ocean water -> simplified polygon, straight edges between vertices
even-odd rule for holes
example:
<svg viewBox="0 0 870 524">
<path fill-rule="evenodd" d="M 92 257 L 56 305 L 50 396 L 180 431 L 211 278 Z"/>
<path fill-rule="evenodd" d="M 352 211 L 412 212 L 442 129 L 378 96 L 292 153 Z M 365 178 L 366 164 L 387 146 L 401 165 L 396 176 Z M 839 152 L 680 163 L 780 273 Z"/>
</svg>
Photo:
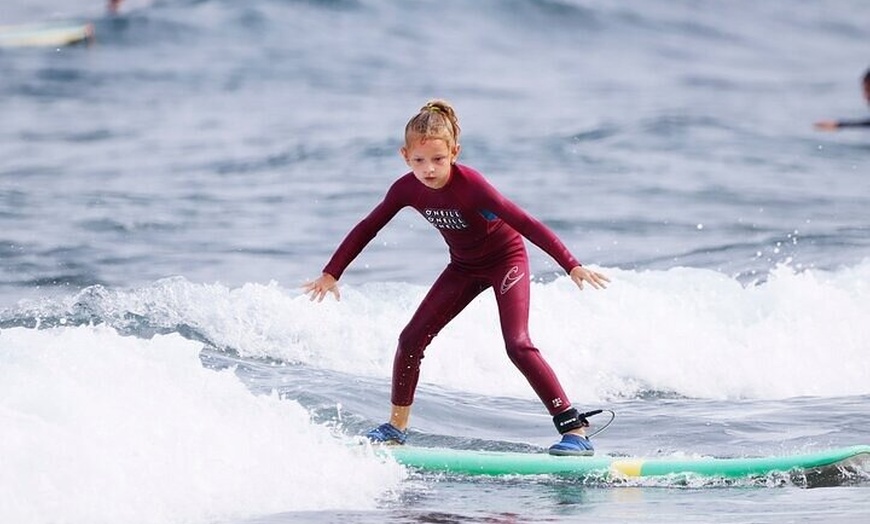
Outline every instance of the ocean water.
<svg viewBox="0 0 870 524">
<path fill-rule="evenodd" d="M 337 244 L 406 168 L 398 154 L 405 122 L 428 98 L 445 97 L 455 104 L 463 128 L 461 160 L 483 172 L 500 190 L 550 226 L 582 261 L 612 278 L 608 290 L 579 290 L 534 246 L 531 333 L 577 406 L 615 410 L 615 423 L 593 440 L 600 455 L 759 457 L 870 443 L 870 134 L 861 130 L 821 133 L 811 127 L 815 119 L 866 116 L 858 82 L 868 63 L 870 5 L 862 1 L 556 1 L 199 0 L 129 1 L 119 17 L 106 17 L 100 1 L 10 0 L 0 10 L 0 25 L 67 19 L 93 21 L 97 39 L 90 46 L 0 50 L 0 521 L 22 523 L 181 523 L 272 524 L 298 522 L 866 522 L 870 515 L 870 471 L 827 488 L 777 477 L 741 482 L 663 480 L 589 483 L 547 477 L 499 479 L 420 474 L 347 445 L 388 415 L 391 363 L 398 333 L 448 258 L 440 236 L 411 211 L 400 213 L 355 262 L 342 279 L 342 300 L 312 304 L 299 286 L 317 276 Z M 513 450 L 547 446 L 556 438 L 549 417 L 503 352 L 493 298 L 485 293 L 439 335 L 428 350 L 412 419 L 412 443 Z"/>
</svg>

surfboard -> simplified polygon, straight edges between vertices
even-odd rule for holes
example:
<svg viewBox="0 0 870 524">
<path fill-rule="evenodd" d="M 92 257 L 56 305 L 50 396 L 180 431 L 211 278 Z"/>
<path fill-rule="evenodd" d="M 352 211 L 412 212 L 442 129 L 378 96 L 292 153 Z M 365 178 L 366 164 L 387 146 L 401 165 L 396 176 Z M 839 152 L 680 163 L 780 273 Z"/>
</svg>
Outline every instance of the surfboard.
<svg viewBox="0 0 870 524">
<path fill-rule="evenodd" d="M 464 450 L 407 446 L 391 446 L 384 449 L 399 463 L 408 467 L 430 472 L 440 472 L 464 475 L 554 475 L 574 477 L 621 478 L 666 476 L 683 474 L 731 479 L 768 475 L 777 472 L 788 473 L 816 471 L 827 468 L 849 468 L 870 472 L 870 445 L 860 445 L 810 453 L 761 457 L 717 458 L 709 457 L 685 458 L 664 457 L 642 458 L 601 456 L 583 457 L 558 457 L 545 453 L 534 453 Z"/>
<path fill-rule="evenodd" d="M 67 21 L 59 22 L 5 26 L 0 26 L 0 48 L 43 47 L 60 47 L 85 42 L 91 42 L 94 37 L 94 29 L 92 23 L 71 22 Z"/>
</svg>

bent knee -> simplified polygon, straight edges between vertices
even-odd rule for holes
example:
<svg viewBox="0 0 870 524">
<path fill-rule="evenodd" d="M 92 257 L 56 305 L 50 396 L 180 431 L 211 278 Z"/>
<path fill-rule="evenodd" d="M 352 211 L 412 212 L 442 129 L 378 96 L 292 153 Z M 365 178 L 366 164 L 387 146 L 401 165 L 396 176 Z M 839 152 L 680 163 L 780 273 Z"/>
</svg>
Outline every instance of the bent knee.
<svg viewBox="0 0 870 524">
<path fill-rule="evenodd" d="M 513 361 L 521 361 L 531 356 L 539 354 L 539 351 L 527 337 L 506 342 L 505 348 L 509 358 Z"/>
</svg>

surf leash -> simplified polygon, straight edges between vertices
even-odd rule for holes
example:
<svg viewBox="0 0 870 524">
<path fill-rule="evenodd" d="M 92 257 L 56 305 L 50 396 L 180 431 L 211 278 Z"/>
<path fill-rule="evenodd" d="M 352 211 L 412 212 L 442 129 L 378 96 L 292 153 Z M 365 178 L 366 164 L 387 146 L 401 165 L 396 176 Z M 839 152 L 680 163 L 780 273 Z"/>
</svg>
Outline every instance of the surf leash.
<svg viewBox="0 0 870 524">
<path fill-rule="evenodd" d="M 588 427 L 588 418 L 604 413 L 610 414 L 610 418 L 603 426 L 599 428 L 594 432 L 586 436 L 587 438 L 591 438 L 601 433 L 609 427 L 613 422 L 615 418 L 615 412 L 611 410 L 607 409 L 597 409 L 586 412 L 580 413 L 579 416 L 580 420 L 584 422 Z"/>
</svg>

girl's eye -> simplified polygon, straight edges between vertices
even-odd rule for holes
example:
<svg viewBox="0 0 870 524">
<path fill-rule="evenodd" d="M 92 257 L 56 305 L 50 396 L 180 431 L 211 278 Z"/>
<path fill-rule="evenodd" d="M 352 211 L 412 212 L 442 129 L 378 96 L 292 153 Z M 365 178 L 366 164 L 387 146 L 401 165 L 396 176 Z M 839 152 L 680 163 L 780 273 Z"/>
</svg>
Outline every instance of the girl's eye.
<svg viewBox="0 0 870 524">
<path fill-rule="evenodd" d="M 431 162 L 438 164 L 444 164 L 447 160 L 447 156 L 439 156 L 432 158 Z M 428 160 L 424 158 L 412 158 L 411 161 L 415 164 L 422 164 Z"/>
</svg>

